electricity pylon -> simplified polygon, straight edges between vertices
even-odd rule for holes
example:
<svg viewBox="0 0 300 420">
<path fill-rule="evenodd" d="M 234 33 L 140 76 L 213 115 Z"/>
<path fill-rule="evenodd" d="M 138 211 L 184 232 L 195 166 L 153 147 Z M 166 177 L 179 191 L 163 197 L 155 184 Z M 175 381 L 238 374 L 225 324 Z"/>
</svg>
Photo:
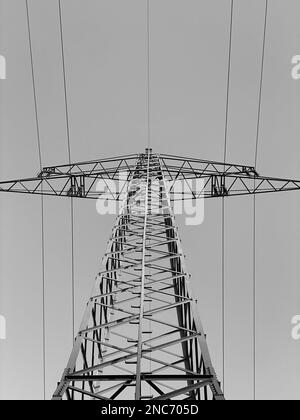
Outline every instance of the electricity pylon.
<svg viewBox="0 0 300 420">
<path fill-rule="evenodd" d="M 103 268 L 96 278 L 94 290 L 89 300 L 66 368 L 52 399 L 88 399 L 101 400 L 128 399 L 223 400 L 224 396 L 210 357 L 205 334 L 198 312 L 198 304 L 193 295 L 171 203 L 176 200 L 197 199 L 272 192 L 300 190 L 300 181 L 259 176 L 254 167 L 155 154 L 149 148 L 145 153 L 114 158 L 44 168 L 37 178 L 0 182 L 0 191 L 97 199 L 101 198 L 122 201 L 122 207 L 116 220 L 102 264 Z M 113 189 L 111 181 L 117 180 L 125 172 L 126 178 L 120 189 Z M 105 181 L 106 191 L 101 193 L 97 181 Z M 201 187 L 190 184 L 192 179 L 201 179 Z M 188 186 L 184 190 L 176 187 L 177 180 Z"/>
</svg>

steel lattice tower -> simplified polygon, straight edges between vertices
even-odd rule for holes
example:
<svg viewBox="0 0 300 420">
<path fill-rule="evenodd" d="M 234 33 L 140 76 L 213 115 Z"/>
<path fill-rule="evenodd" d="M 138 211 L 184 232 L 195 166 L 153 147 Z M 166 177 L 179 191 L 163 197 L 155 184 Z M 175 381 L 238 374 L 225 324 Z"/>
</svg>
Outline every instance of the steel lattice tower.
<svg viewBox="0 0 300 420">
<path fill-rule="evenodd" d="M 61 381 L 54 395 L 55 399 L 65 397 L 72 399 L 83 395 L 88 398 L 116 398 L 126 391 L 127 397 L 131 399 L 164 398 L 174 397 L 199 399 L 207 397 L 210 392 L 214 399 L 222 399 L 223 396 L 211 362 L 203 330 L 191 292 L 177 230 L 164 183 L 164 179 L 158 158 L 148 153 L 141 156 L 129 182 L 129 188 L 124 207 L 116 221 L 104 260 L 104 270 L 98 275 L 94 292 L 89 302 L 68 364 Z M 149 384 L 154 394 L 149 395 Z M 152 369 L 148 371 L 150 362 Z"/>
<path fill-rule="evenodd" d="M 116 220 L 102 264 L 103 268 L 96 278 L 94 290 L 89 300 L 66 368 L 52 399 L 125 399 L 185 399 L 198 400 L 206 399 L 223 400 L 224 396 L 212 364 L 204 332 L 193 295 L 171 203 L 176 200 L 227 197 L 240 195 L 299 190 L 300 181 L 260 176 L 254 167 L 241 165 L 155 154 L 148 148 L 145 153 L 44 168 L 36 178 L 0 182 L 0 191 L 92 199 L 100 199 L 96 181 L 115 181 L 123 171 L 127 174 L 125 186 L 121 191 L 112 191 L 107 183 L 110 199 L 123 202 L 121 210 Z M 177 180 L 188 185 L 188 193 L 183 194 L 174 187 Z M 189 180 L 202 179 L 201 188 L 193 187 Z"/>
</svg>

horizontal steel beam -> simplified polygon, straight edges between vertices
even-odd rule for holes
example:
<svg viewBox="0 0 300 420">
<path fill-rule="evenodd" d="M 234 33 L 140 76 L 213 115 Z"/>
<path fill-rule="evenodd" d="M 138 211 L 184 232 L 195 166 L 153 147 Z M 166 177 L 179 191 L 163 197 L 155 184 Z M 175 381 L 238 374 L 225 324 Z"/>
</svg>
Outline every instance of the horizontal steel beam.
<svg viewBox="0 0 300 420">
<path fill-rule="evenodd" d="M 121 381 L 136 380 L 136 375 L 84 375 L 74 375 L 70 375 L 66 376 L 66 380 L 78 382 L 77 381 L 85 382 L 90 381 Z M 145 374 L 141 373 L 141 379 L 145 381 L 151 380 L 152 381 L 159 381 L 163 380 L 180 381 L 195 380 L 195 381 L 199 380 L 208 379 L 212 378 L 212 375 L 196 375 L 198 374 L 192 375 L 193 374 L 185 375 L 181 375 L 167 374 L 161 375 L 153 374 Z"/>
</svg>

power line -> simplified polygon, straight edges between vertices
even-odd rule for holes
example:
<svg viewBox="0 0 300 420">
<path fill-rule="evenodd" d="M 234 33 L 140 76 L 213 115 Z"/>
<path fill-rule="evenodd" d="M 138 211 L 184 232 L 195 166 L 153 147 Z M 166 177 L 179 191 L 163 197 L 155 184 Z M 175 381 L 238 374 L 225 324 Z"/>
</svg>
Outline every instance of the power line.
<svg viewBox="0 0 300 420">
<path fill-rule="evenodd" d="M 45 244 L 44 221 L 44 198 L 45 197 L 41 196 L 41 231 L 42 253 L 42 341 L 43 363 L 43 395 L 44 401 L 46 398 L 46 334 L 45 309 Z M 35 118 L 37 134 L 37 140 L 38 154 L 40 170 L 42 171 L 42 158 L 41 151 L 40 130 L 38 114 L 36 87 L 34 67 L 33 53 L 32 48 L 32 41 L 30 23 L 29 9 L 28 0 L 25 0 L 27 21 L 28 35 L 30 57 L 32 81 L 34 102 Z"/>
<path fill-rule="evenodd" d="M 148 147 L 150 148 L 151 141 L 150 120 L 150 0 L 147 0 L 147 116 L 148 134 L 147 132 L 148 138 Z"/>
<path fill-rule="evenodd" d="M 66 74 L 65 57 L 64 39 L 63 28 L 62 15 L 61 0 L 58 0 L 59 14 L 60 36 L 62 60 L 63 80 L 64 88 L 65 112 L 66 119 L 67 139 L 68 153 L 69 163 L 71 163 L 71 157 L 70 136 L 69 115 L 68 99 L 67 90 Z"/>
<path fill-rule="evenodd" d="M 35 111 L 35 118 L 37 133 L 37 140 L 38 154 L 39 160 L 40 170 L 42 170 L 42 159 L 41 154 L 40 133 L 40 129 L 38 115 L 37 99 L 36 90 L 36 86 L 34 69 L 34 65 L 32 47 L 32 42 L 30 24 L 30 22 L 28 0 L 25 0 L 26 6 L 27 23 L 28 29 L 29 46 L 30 54 L 31 68 L 31 72 L 33 88 L 34 105 Z"/>
<path fill-rule="evenodd" d="M 223 392 L 225 392 L 225 200 L 222 196 L 222 260 L 222 353 L 223 375 Z M 224 144 L 224 165 L 227 157 L 227 141 L 228 137 L 229 103 L 230 84 L 231 66 L 232 42 L 233 22 L 234 0 L 231 0 L 230 15 L 229 43 L 228 58 L 227 80 L 226 99 L 225 121 Z"/>
<path fill-rule="evenodd" d="M 257 214 L 256 205 L 256 197 L 254 194 L 253 201 L 253 395 L 255 401 L 256 399 L 256 218 Z M 259 92 L 258 107 L 257 122 L 256 137 L 255 154 L 254 165 L 256 169 L 258 158 L 258 153 L 260 133 L 261 110 L 262 98 L 262 91 L 264 71 L 265 52 L 266 36 L 267 27 L 268 5 L 268 0 L 266 0 L 265 3 L 264 29 L 263 34 L 263 40 L 261 62 L 260 79 Z M 255 187 L 255 180 L 254 185 Z"/>
<path fill-rule="evenodd" d="M 265 5 L 265 11 L 264 26 L 263 39 L 262 54 L 261 61 L 260 82 L 259 91 L 258 112 L 257 124 L 256 137 L 255 158 L 255 168 L 257 165 L 258 156 L 259 140 L 260 129 L 261 115 L 262 93 L 263 80 L 264 72 L 265 51 L 266 37 L 267 26 L 268 8 L 268 0 L 266 0 Z"/>
<path fill-rule="evenodd" d="M 231 67 L 232 43 L 233 23 L 233 22 L 234 0 L 231 0 L 230 16 L 230 20 L 229 41 L 228 60 L 227 79 L 226 100 L 225 124 L 225 131 L 224 138 L 225 136 L 224 155 L 224 163 L 226 162 L 227 154 L 227 142 L 228 136 L 229 104 L 230 85 Z"/>
<path fill-rule="evenodd" d="M 223 196 L 222 201 L 222 363 L 223 385 L 223 391 L 225 394 L 225 201 Z"/>
<path fill-rule="evenodd" d="M 69 164 L 71 164 L 71 146 L 70 135 L 69 112 L 67 86 L 66 70 L 65 59 L 64 36 L 63 31 L 63 22 L 62 15 L 61 0 L 58 0 L 59 18 L 60 32 L 60 36 L 62 59 L 63 82 L 64 88 L 65 116 L 66 120 L 67 140 L 68 154 Z M 70 209 L 71 217 L 71 278 L 72 308 L 72 341 L 74 341 L 75 335 L 75 281 L 74 258 L 74 202 L 72 197 L 71 199 Z"/>
</svg>

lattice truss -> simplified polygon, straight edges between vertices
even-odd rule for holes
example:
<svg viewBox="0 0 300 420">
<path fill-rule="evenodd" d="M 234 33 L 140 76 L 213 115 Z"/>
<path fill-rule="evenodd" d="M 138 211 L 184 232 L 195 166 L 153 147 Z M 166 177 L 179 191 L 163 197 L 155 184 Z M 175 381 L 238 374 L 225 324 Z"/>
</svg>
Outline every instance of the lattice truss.
<svg viewBox="0 0 300 420">
<path fill-rule="evenodd" d="M 11 192 L 91 199 L 113 200 L 122 203 L 122 209 L 117 217 L 103 262 L 103 268 L 96 278 L 94 291 L 87 304 L 85 312 L 69 361 L 53 397 L 55 399 L 194 399 L 224 399 L 223 394 L 209 355 L 206 339 L 191 288 L 171 203 L 180 200 L 221 197 L 299 190 L 300 181 L 260 176 L 254 167 L 157 154 L 148 148 L 145 153 L 44 168 L 36 177 L 12 181 L 0 182 L 0 192 Z"/>
<path fill-rule="evenodd" d="M 244 165 L 232 164 L 161 154 L 155 154 L 151 152 L 152 156 L 159 160 L 161 168 L 165 178 L 171 201 L 189 199 L 221 197 L 296 190 L 300 189 L 300 181 L 296 180 L 262 176 L 259 175 L 254 167 Z M 128 187 L 128 183 L 134 173 L 142 154 L 134 154 L 120 157 L 62 165 L 45 167 L 36 177 L 0 182 L 0 192 L 7 192 L 48 195 L 63 197 L 72 197 L 88 199 L 97 199 L 102 196 L 109 200 L 123 201 Z M 201 179 L 201 183 L 193 182 Z"/>
<path fill-rule="evenodd" d="M 121 214 L 117 219 L 104 260 L 104 269 L 97 277 L 94 293 L 88 302 L 85 314 L 69 362 L 54 396 L 55 399 L 115 399 L 119 398 L 134 399 L 223 399 L 223 395 L 211 362 L 203 330 L 191 292 L 177 229 L 175 225 L 159 159 L 149 154 L 141 156 L 130 180 L 128 190 Z"/>
</svg>

